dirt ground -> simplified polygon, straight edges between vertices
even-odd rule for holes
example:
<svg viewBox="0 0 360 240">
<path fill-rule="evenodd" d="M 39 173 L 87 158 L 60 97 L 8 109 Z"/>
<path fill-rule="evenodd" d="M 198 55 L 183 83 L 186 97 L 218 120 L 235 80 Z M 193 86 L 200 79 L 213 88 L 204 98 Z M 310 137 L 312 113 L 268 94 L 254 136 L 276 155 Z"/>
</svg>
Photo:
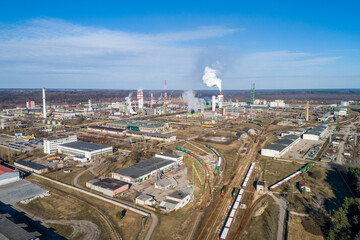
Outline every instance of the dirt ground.
<svg viewBox="0 0 360 240">
<path fill-rule="evenodd" d="M 47 197 L 37 199 L 26 205 L 22 204 L 19 206 L 38 216 L 47 219 L 87 220 L 96 224 L 101 229 L 101 239 L 110 239 L 114 237 L 112 233 L 115 231 L 124 239 L 134 239 L 140 229 L 143 220 L 141 216 L 130 211 L 127 211 L 125 217 L 120 220 L 116 217 L 116 213 L 124 209 L 88 196 L 86 197 L 76 191 L 50 183 L 38 178 L 32 177 L 30 180 L 35 183 L 49 190 L 50 190 L 51 195 Z M 57 225 L 56 230 L 60 233 L 69 231 L 66 229 L 62 229 L 64 225 Z M 149 225 L 150 221 L 146 224 Z"/>
</svg>

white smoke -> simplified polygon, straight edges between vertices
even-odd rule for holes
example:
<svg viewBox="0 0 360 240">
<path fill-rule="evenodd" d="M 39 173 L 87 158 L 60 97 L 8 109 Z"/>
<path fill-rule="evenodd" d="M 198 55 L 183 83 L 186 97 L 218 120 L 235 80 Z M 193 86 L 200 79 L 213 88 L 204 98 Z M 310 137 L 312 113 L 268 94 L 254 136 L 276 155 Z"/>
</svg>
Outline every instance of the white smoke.
<svg viewBox="0 0 360 240">
<path fill-rule="evenodd" d="M 205 83 L 207 87 L 210 87 L 217 86 L 220 92 L 222 91 L 222 87 L 221 86 L 222 80 L 216 76 L 220 74 L 219 71 L 218 71 L 207 66 L 206 66 L 204 70 L 204 73 L 202 78 L 204 83 Z"/>
<path fill-rule="evenodd" d="M 131 114 L 135 114 L 137 113 L 133 110 L 132 105 L 132 101 L 131 99 L 132 95 L 132 91 L 125 99 L 125 100 L 127 104 L 129 113 Z"/>
<path fill-rule="evenodd" d="M 183 91 L 182 97 L 183 101 L 188 105 L 188 111 L 197 111 L 200 109 L 202 112 L 204 109 L 204 99 L 196 98 L 194 92 L 195 91 L 189 90 L 184 92 Z"/>
</svg>

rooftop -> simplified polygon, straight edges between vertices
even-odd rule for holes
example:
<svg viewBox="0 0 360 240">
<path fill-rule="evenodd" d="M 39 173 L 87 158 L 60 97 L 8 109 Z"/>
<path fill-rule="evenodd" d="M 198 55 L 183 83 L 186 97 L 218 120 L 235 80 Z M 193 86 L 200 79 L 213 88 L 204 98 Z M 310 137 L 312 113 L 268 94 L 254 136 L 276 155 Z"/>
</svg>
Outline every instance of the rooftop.
<svg viewBox="0 0 360 240">
<path fill-rule="evenodd" d="M 117 132 L 122 132 L 126 130 L 124 129 L 113 128 L 100 126 L 91 125 L 93 126 L 88 126 L 88 130 L 89 128 L 92 129 L 90 128 L 94 129 L 105 130 Z"/>
<path fill-rule="evenodd" d="M 101 187 L 107 189 L 113 190 L 113 191 L 121 187 L 129 184 L 125 182 L 111 178 L 106 178 L 95 182 L 91 182 L 92 184 L 93 185 Z"/>
<path fill-rule="evenodd" d="M 59 145 L 62 147 L 64 147 L 73 148 L 78 150 L 85 151 L 94 151 L 103 149 L 108 148 L 110 147 L 108 146 L 102 145 L 89 142 L 79 141 L 74 141 L 76 142 L 72 142 Z"/>
<path fill-rule="evenodd" d="M 16 163 L 21 165 L 24 166 L 37 170 L 47 169 L 47 167 L 43 165 L 29 161 L 22 160 L 18 160 L 17 162 L 16 160 Z"/>
<path fill-rule="evenodd" d="M 76 135 L 68 135 L 70 136 L 65 136 L 53 138 L 43 139 L 46 140 L 51 141 L 56 140 L 63 139 L 71 137 L 76 137 Z"/>
<path fill-rule="evenodd" d="M 168 195 L 168 197 L 176 198 L 180 200 L 181 200 L 187 197 L 189 194 L 186 193 L 182 191 L 178 190 L 175 191 Z"/>
<path fill-rule="evenodd" d="M 139 135 L 143 135 L 155 137 L 162 138 L 169 138 L 173 136 L 171 135 L 162 134 L 156 133 L 152 133 L 140 131 L 137 131 L 127 130 L 127 134 L 128 133 Z"/>
<path fill-rule="evenodd" d="M 134 179 L 136 179 L 145 175 L 149 174 L 153 171 L 171 164 L 174 164 L 174 161 L 164 159 L 155 157 L 155 158 L 148 159 L 144 161 L 135 164 L 127 168 L 121 169 L 114 172 L 116 173 L 124 176 L 128 176 Z"/>
<path fill-rule="evenodd" d="M 14 170 L 3 165 L 0 165 L 0 175 L 4 174 L 5 173 L 12 172 L 16 172 Z"/>
<path fill-rule="evenodd" d="M 23 239 L 38 239 L 36 238 L 42 235 L 38 232 L 30 232 L 26 231 L 27 225 L 23 223 L 17 224 L 10 220 L 11 216 L 8 214 L 0 214 L 0 239 L 25 240 Z"/>
<path fill-rule="evenodd" d="M 164 127 L 165 124 L 164 123 L 160 123 L 148 121 L 132 120 L 120 120 L 122 121 L 118 121 L 109 123 L 110 124 L 114 124 L 130 126 L 136 126 L 140 127 L 153 128 Z"/>
<path fill-rule="evenodd" d="M 155 155 L 160 155 L 173 158 L 180 158 L 181 156 L 173 154 L 167 153 L 158 153 Z"/>
</svg>

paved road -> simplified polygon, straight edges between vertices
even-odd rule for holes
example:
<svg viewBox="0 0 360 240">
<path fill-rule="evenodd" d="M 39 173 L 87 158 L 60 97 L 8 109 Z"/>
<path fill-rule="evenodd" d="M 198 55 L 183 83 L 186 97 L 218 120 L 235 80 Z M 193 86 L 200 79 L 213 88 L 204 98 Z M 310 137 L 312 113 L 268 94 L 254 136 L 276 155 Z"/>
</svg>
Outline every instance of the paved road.
<svg viewBox="0 0 360 240">
<path fill-rule="evenodd" d="M 269 194 L 276 202 L 279 206 L 279 212 L 278 223 L 277 240 L 282 240 L 283 238 L 283 231 L 284 227 L 285 215 L 287 207 L 287 205 L 286 201 L 282 198 L 280 198 L 280 199 L 273 195 L 274 194 L 270 192 Z"/>
</svg>

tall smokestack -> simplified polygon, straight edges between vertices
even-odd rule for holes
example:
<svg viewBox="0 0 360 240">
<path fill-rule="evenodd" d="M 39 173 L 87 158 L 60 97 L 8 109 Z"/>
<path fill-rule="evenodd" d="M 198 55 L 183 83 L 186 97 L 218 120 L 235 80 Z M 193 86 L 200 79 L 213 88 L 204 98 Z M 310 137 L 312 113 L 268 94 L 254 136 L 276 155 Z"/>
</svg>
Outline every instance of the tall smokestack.
<svg viewBox="0 0 360 240">
<path fill-rule="evenodd" d="M 307 101 L 306 108 L 306 121 L 309 121 L 309 101 Z"/>
<path fill-rule="evenodd" d="M 216 108 L 216 96 L 212 96 L 212 111 L 215 112 Z"/>
<path fill-rule="evenodd" d="M 42 88 L 43 102 L 43 118 L 46 119 L 47 118 L 46 111 L 46 101 L 45 92 L 45 88 Z"/>
<path fill-rule="evenodd" d="M 91 99 L 89 99 L 88 102 L 89 108 L 88 106 L 88 111 L 92 111 Z"/>
<path fill-rule="evenodd" d="M 221 92 L 220 93 L 218 96 L 219 107 L 221 110 L 223 101 L 223 96 Z"/>
<path fill-rule="evenodd" d="M 150 102 L 150 106 L 153 107 L 153 92 L 151 90 L 151 97 Z"/>
<path fill-rule="evenodd" d="M 141 109 L 143 108 L 143 91 L 142 89 L 138 89 L 137 95 L 138 103 L 138 108 Z"/>
<path fill-rule="evenodd" d="M 165 85 L 164 98 L 164 106 L 167 107 L 167 94 L 166 83 L 166 79 L 165 81 Z"/>
</svg>

